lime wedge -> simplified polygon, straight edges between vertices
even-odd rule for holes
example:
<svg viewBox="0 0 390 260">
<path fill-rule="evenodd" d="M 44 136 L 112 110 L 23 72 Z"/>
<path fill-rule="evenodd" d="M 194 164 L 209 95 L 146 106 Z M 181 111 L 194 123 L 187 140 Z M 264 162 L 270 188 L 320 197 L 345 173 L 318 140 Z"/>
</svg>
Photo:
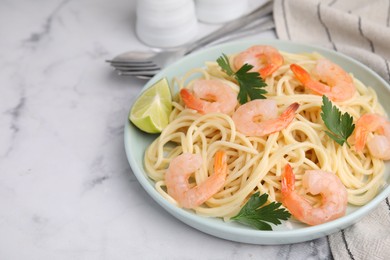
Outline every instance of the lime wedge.
<svg viewBox="0 0 390 260">
<path fill-rule="evenodd" d="M 148 133 L 160 133 L 168 124 L 169 120 L 169 116 L 172 110 L 172 98 L 168 82 L 166 78 L 163 78 L 147 89 L 142 93 L 135 102 L 129 114 L 129 118 L 131 122 L 141 130 Z"/>
</svg>

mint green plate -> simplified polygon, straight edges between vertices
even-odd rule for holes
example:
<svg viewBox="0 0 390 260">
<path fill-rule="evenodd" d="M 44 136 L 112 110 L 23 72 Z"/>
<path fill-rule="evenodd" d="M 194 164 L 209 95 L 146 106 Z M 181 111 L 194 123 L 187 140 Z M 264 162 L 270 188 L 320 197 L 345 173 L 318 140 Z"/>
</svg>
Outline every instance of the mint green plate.
<svg viewBox="0 0 390 260">
<path fill-rule="evenodd" d="M 380 191 L 378 195 L 367 204 L 361 207 L 348 206 L 347 214 L 343 217 L 327 223 L 315 226 L 309 226 L 288 221 L 281 225 L 275 227 L 273 231 L 260 231 L 232 222 L 224 222 L 220 219 L 203 217 L 196 215 L 192 211 L 179 208 L 171 204 L 166 200 L 155 190 L 153 182 L 147 177 L 143 165 L 143 157 L 145 149 L 157 136 L 143 133 L 126 120 L 124 135 L 124 140 L 127 157 L 134 174 L 142 186 L 153 199 L 173 216 L 192 227 L 208 234 L 225 239 L 239 242 L 257 244 L 285 244 L 302 242 L 322 237 L 345 228 L 355 223 L 371 211 L 390 194 L 390 168 L 387 162 L 385 176 L 387 185 Z M 222 53 L 230 54 L 239 52 L 252 45 L 259 44 L 271 45 L 281 50 L 294 53 L 311 52 L 318 52 L 343 67 L 346 71 L 351 72 L 364 83 L 375 89 L 382 105 L 388 113 L 390 109 L 390 86 L 373 71 L 364 65 L 346 56 L 327 49 L 312 46 L 277 40 L 263 40 L 253 41 L 235 42 L 217 46 L 197 52 L 187 56 L 163 70 L 153 78 L 145 85 L 144 90 L 163 77 L 170 78 L 183 75 L 190 69 L 204 66 L 205 62 L 216 60 Z"/>
</svg>

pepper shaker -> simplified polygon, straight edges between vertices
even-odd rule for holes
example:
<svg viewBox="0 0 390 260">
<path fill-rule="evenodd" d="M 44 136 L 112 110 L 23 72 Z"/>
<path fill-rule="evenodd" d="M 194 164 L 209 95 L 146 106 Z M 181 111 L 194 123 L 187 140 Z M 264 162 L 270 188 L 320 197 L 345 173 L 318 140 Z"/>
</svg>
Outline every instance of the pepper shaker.
<svg viewBox="0 0 390 260">
<path fill-rule="evenodd" d="M 136 32 L 139 39 L 146 44 L 153 47 L 175 47 L 186 43 L 195 38 L 197 34 L 198 26 L 194 3 L 192 0 L 137 0 L 137 11 Z"/>
<path fill-rule="evenodd" d="M 196 12 L 199 21 L 207 23 L 217 24 L 220 23 L 224 23 L 235 19 L 243 15 L 247 12 L 248 8 L 248 0 L 195 0 Z"/>
</svg>

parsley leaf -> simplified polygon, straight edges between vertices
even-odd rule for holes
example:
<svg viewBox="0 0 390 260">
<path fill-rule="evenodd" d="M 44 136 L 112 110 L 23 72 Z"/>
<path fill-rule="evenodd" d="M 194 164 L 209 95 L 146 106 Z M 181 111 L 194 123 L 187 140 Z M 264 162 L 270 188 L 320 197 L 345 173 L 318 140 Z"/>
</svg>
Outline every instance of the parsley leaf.
<svg viewBox="0 0 390 260">
<path fill-rule="evenodd" d="M 276 225 L 281 224 L 281 220 L 287 220 L 291 215 L 287 210 L 283 208 L 279 208 L 282 204 L 273 202 L 265 206 L 262 206 L 267 202 L 268 194 L 262 194 L 261 197 L 259 192 L 255 192 L 257 193 L 253 194 L 237 215 L 231 218 L 231 219 L 243 224 L 253 227 L 260 230 L 272 230 L 272 226 L 268 223 L 272 223 Z"/>
<path fill-rule="evenodd" d="M 347 140 L 349 136 L 353 133 L 355 126 L 353 123 L 353 117 L 347 113 L 342 114 L 339 109 L 335 106 L 333 106 L 331 101 L 324 95 L 322 98 L 323 104 L 321 108 L 322 110 L 321 116 L 326 126 L 330 131 L 326 131 L 326 134 L 334 140 L 339 144 L 342 145 L 345 143 L 349 146 Z"/>
<path fill-rule="evenodd" d="M 258 99 L 263 99 L 267 98 L 262 94 L 266 94 L 267 92 L 263 87 L 267 86 L 264 80 L 263 80 L 258 72 L 248 72 L 254 67 L 249 64 L 245 64 L 238 70 L 235 73 L 230 66 L 228 57 L 224 53 L 222 56 L 217 59 L 217 62 L 221 68 L 227 75 L 236 79 L 240 87 L 240 90 L 238 94 L 238 99 L 240 104 L 243 104 L 249 101 L 248 96 L 251 100 Z"/>
<path fill-rule="evenodd" d="M 232 76 L 234 75 L 234 71 L 231 69 L 228 57 L 224 54 L 217 59 L 218 66 L 219 65 L 222 69 L 228 76 Z"/>
</svg>

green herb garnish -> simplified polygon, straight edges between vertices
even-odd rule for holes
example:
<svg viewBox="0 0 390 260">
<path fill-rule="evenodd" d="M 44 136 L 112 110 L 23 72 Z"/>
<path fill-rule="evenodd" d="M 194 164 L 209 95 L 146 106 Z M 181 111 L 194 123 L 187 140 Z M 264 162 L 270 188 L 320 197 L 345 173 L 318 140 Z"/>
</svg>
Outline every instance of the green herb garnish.
<svg viewBox="0 0 390 260">
<path fill-rule="evenodd" d="M 217 62 L 223 71 L 229 76 L 234 78 L 238 83 L 240 87 L 240 90 L 238 94 L 238 99 L 240 104 L 243 104 L 249 101 L 248 96 L 251 100 L 258 99 L 263 99 L 267 98 L 262 94 L 266 94 L 268 92 L 264 88 L 266 84 L 258 72 L 248 72 L 254 67 L 249 64 L 245 64 L 238 70 L 235 73 L 230 66 L 228 58 L 225 54 L 221 54 L 223 55 L 217 59 Z"/>
<path fill-rule="evenodd" d="M 333 106 L 331 101 L 324 95 L 322 98 L 323 104 L 321 108 L 322 110 L 321 116 L 326 126 L 330 131 L 325 131 L 327 135 L 337 142 L 338 144 L 342 145 L 345 143 L 350 146 L 347 141 L 348 137 L 353 133 L 355 126 L 353 123 L 353 117 L 347 113 L 342 114 L 339 109 L 335 106 Z"/>
<path fill-rule="evenodd" d="M 233 220 L 238 222 L 255 228 L 261 230 L 272 230 L 272 226 L 266 222 L 272 223 L 276 225 L 281 224 L 281 220 L 287 220 L 291 215 L 287 210 L 283 208 L 279 208 L 282 204 L 273 202 L 265 206 L 262 206 L 267 202 L 268 194 L 262 194 L 261 197 L 259 192 L 255 192 L 257 193 L 253 194 L 237 215 L 231 218 Z"/>
</svg>

